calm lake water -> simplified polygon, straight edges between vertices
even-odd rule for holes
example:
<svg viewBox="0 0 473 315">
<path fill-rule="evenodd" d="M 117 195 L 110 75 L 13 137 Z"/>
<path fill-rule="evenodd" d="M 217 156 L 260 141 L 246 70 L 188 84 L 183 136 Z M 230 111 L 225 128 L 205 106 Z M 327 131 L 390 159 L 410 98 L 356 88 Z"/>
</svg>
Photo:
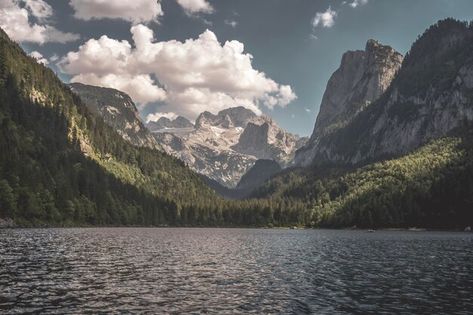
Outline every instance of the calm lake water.
<svg viewBox="0 0 473 315">
<path fill-rule="evenodd" d="M 99 312 L 174 313 L 251 313 L 342 314 L 346 313 L 373 314 L 411 313 L 454 314 L 473 314 L 473 235 L 468 233 L 379 231 L 372 233 L 360 231 L 303 230 L 213 229 L 185 229 L 107 228 L 103 229 L 44 229 L 0 230 L 0 313 L 7 314 L 34 312 L 43 313 L 95 313 Z"/>
</svg>

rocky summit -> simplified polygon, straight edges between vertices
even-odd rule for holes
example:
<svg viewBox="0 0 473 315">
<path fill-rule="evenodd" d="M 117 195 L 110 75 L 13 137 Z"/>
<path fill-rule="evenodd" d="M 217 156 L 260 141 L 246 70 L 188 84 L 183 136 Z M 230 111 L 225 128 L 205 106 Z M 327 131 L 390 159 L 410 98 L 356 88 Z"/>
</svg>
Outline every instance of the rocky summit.
<svg viewBox="0 0 473 315">
<path fill-rule="evenodd" d="M 258 116 L 252 111 L 243 107 L 235 107 L 221 111 L 216 114 L 205 112 L 199 115 L 193 127 L 178 127 L 171 121 L 169 125 L 172 129 L 165 127 L 159 130 L 155 129 L 156 123 L 148 123 L 156 139 L 166 152 L 181 159 L 194 170 L 228 187 L 235 187 L 241 178 L 255 163 L 259 159 L 267 159 L 275 161 L 283 167 L 287 166 L 294 156 L 295 151 L 303 145 L 307 139 L 299 137 L 287 132 L 281 128 L 270 118 L 264 115 Z"/>
<path fill-rule="evenodd" d="M 468 24 L 450 19 L 446 19 L 430 27 L 414 44 L 402 63 L 400 55 L 390 48 L 368 43 L 366 52 L 370 51 L 369 47 L 376 47 L 376 56 L 385 56 L 377 62 L 369 64 L 375 65 L 371 73 L 384 79 L 370 80 L 367 74 L 362 82 L 374 82 L 376 93 L 367 94 L 372 84 L 358 85 L 357 80 L 353 81 L 353 87 L 347 94 L 344 83 L 340 89 L 333 89 L 333 82 L 328 85 L 314 132 L 308 145 L 297 154 L 296 162 L 303 165 L 311 163 L 331 162 L 353 165 L 406 154 L 434 139 L 445 136 L 473 120 L 472 96 L 473 82 L 473 61 L 471 54 L 473 47 L 473 30 Z M 366 101 L 370 106 L 362 106 L 350 96 L 358 94 L 362 96 L 354 99 Z M 346 111 L 353 111 L 349 119 L 340 119 Z M 336 102 L 331 100 L 338 90 L 340 94 Z M 344 69 L 346 61 L 346 54 L 340 68 Z M 339 69 L 332 77 L 331 82 L 337 77 Z M 376 102 L 370 97 L 379 96 Z"/>
<path fill-rule="evenodd" d="M 333 73 L 328 82 L 320 107 L 320 111 L 317 117 L 314 131 L 306 146 L 296 153 L 295 163 L 299 165 L 309 165 L 318 153 L 320 141 L 325 137 L 350 123 L 359 113 L 363 111 L 388 88 L 401 65 L 404 57 L 391 47 L 381 44 L 377 41 L 370 39 L 366 44 L 365 50 L 348 51 L 342 57 L 340 67 Z"/>
</svg>

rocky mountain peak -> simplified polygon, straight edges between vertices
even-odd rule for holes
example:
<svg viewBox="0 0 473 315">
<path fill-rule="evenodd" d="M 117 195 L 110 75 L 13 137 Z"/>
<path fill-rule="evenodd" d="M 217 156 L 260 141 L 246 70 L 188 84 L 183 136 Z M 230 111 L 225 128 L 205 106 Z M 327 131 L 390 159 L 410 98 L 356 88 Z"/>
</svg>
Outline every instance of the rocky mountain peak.
<svg viewBox="0 0 473 315">
<path fill-rule="evenodd" d="M 248 122 L 258 117 L 254 112 L 244 107 L 240 106 L 226 109 L 219 112 L 215 115 L 207 111 L 204 112 L 199 115 L 196 121 L 196 128 L 203 128 L 211 126 L 216 127 L 220 126 L 224 128 L 236 127 L 240 127 L 244 128 Z"/>
<path fill-rule="evenodd" d="M 386 91 L 402 64 L 403 56 L 390 46 L 382 45 L 378 41 L 371 39 L 366 42 L 365 50 L 349 51 L 343 54 L 340 66 L 332 75 L 329 80 L 321 103 L 320 110 L 316 120 L 314 131 L 308 144 L 296 154 L 295 163 L 305 165 L 311 163 L 314 155 L 314 150 L 321 138 L 346 125 L 355 117 Z"/>
<path fill-rule="evenodd" d="M 383 45 L 376 41 L 371 39 L 366 42 L 365 50 L 349 51 L 344 54 L 339 68 L 334 73 L 329 80 L 321 105 L 315 128 L 315 136 L 319 133 L 328 132 L 368 104 L 380 96 L 387 88 L 402 64 L 403 59 L 402 55 L 389 46 Z"/>
<path fill-rule="evenodd" d="M 216 117 L 217 116 L 208 111 L 204 111 L 198 116 L 195 123 L 195 127 L 197 128 L 201 128 L 209 124 L 212 124 Z"/>
<path fill-rule="evenodd" d="M 246 124 L 250 121 L 256 118 L 257 116 L 254 112 L 242 106 L 238 106 L 240 107 L 235 107 L 226 109 L 220 112 L 219 115 L 222 115 L 230 117 L 229 118 L 232 122 L 234 127 L 246 127 Z"/>
</svg>

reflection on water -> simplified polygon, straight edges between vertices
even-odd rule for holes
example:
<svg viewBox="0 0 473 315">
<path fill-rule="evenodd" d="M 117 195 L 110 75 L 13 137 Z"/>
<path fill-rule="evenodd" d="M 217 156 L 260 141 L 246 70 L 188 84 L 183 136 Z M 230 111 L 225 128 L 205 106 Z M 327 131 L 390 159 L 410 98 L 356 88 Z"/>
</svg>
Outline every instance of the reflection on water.
<svg viewBox="0 0 473 315">
<path fill-rule="evenodd" d="M 48 313 L 121 312 L 184 313 L 329 313 L 355 313 L 366 314 L 401 313 L 470 314 L 473 309 L 473 235 L 465 233 L 395 232 L 368 233 L 359 231 L 290 230 L 223 229 L 56 229 L 0 230 L 0 314 L 33 312 Z"/>
</svg>

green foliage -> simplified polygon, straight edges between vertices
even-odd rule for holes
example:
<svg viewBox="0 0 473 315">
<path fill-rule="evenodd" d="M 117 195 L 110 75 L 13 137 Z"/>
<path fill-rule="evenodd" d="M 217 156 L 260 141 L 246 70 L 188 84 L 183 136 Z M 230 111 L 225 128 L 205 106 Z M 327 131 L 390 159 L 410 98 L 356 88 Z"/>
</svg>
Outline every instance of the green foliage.
<svg viewBox="0 0 473 315">
<path fill-rule="evenodd" d="M 5 180 L 0 180 L 0 217 L 14 217 L 16 214 L 16 197 L 13 190 L 10 186 L 8 182 Z"/>
<path fill-rule="evenodd" d="M 320 173 L 321 167 L 310 170 L 297 170 L 275 178 L 256 194 L 261 197 L 269 195 L 301 200 L 311 208 L 309 221 L 311 225 L 336 227 L 347 226 L 370 227 L 398 227 L 419 226 L 442 227 L 460 227 L 473 223 L 473 159 L 473 135 L 469 131 L 460 137 L 450 137 L 437 140 L 406 156 L 396 159 L 375 163 L 362 168 L 351 170 L 335 168 L 328 170 L 324 165 L 325 173 Z"/>
<path fill-rule="evenodd" d="M 0 37 L 0 123 L 0 217 L 13 217 L 24 224 L 82 225 L 97 224 L 107 225 L 138 224 L 160 225 L 178 223 L 177 209 L 186 212 L 190 208 L 198 212 L 218 197 L 202 183 L 198 176 L 189 170 L 179 161 L 158 151 L 135 147 L 125 141 L 98 117 L 90 113 L 86 107 L 50 70 L 38 64 L 2 33 Z M 203 218 L 201 223 L 206 223 L 207 218 Z"/>
</svg>

